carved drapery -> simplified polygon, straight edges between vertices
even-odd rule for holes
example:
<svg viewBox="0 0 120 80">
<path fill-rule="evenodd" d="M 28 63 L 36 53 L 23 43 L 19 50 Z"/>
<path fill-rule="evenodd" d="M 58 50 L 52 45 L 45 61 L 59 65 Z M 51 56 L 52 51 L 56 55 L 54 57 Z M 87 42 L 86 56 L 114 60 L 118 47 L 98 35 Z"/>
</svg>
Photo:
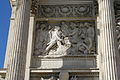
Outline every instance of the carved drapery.
<svg viewBox="0 0 120 80">
<path fill-rule="evenodd" d="M 36 38 L 34 52 L 35 50 L 34 54 L 37 55 L 80 55 L 95 54 L 96 49 L 95 47 L 96 43 L 95 38 L 95 23 L 93 22 L 86 22 L 74 21 L 64 22 L 66 21 L 61 21 L 53 24 L 52 22 L 52 24 L 46 21 L 39 21 L 41 22 L 37 22 L 36 27 L 37 25 L 36 32 Z M 59 29 L 58 33 L 55 33 L 54 33 L 55 31 L 55 26 L 59 26 L 60 29 Z M 57 34 L 60 39 L 61 39 L 60 41 L 58 40 L 54 37 L 53 38 L 51 37 L 55 35 L 56 34 Z M 61 34 L 58 34 L 59 32 Z M 53 32 L 54 34 L 52 34 Z"/>
</svg>

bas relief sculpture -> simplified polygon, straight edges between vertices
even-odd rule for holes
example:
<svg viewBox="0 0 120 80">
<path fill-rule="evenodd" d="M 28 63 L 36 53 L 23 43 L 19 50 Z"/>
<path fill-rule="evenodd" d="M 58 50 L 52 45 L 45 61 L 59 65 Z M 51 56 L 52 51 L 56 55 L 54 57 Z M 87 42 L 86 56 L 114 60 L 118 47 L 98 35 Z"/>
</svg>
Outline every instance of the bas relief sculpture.
<svg viewBox="0 0 120 80">
<path fill-rule="evenodd" d="M 37 55 L 45 56 L 48 55 L 63 55 L 61 56 L 66 55 L 83 55 L 94 54 L 95 52 L 95 27 L 94 22 L 81 22 L 77 21 L 79 22 L 70 21 L 68 22 L 63 21 L 53 24 L 51 24 L 47 22 L 38 22 L 37 24 L 36 35 L 35 46 L 35 50 L 34 54 Z"/>
<path fill-rule="evenodd" d="M 117 23 L 116 26 L 117 37 L 118 45 L 118 49 L 120 52 L 120 18 L 118 18 L 116 22 Z"/>
</svg>

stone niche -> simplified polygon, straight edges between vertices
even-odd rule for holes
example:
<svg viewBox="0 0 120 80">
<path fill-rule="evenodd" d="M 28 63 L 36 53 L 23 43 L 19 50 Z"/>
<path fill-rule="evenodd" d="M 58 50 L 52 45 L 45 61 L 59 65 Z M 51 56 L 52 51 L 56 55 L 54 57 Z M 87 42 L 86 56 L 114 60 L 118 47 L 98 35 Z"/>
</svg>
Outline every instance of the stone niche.
<svg viewBox="0 0 120 80">
<path fill-rule="evenodd" d="M 95 29 L 95 25 L 94 21 L 54 21 L 56 22 L 48 21 L 38 21 L 36 24 L 36 33 L 34 51 L 34 56 L 43 56 L 52 57 L 69 56 L 75 56 L 80 55 L 84 56 L 88 55 L 92 55 L 96 54 L 96 46 Z"/>
</svg>

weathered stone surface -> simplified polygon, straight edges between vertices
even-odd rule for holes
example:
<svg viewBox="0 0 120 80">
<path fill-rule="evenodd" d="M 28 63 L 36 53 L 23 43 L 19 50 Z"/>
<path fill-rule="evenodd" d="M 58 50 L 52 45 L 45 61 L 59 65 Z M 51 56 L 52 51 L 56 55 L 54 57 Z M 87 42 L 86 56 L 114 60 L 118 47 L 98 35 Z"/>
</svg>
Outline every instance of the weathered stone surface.
<svg viewBox="0 0 120 80">
<path fill-rule="evenodd" d="M 29 25 L 28 27 L 29 22 L 30 6 L 30 0 L 18 0 L 16 8 L 14 25 L 10 27 L 12 28 L 10 29 L 9 33 L 10 34 L 9 36 L 9 40 L 7 50 L 9 51 L 7 51 L 10 55 L 8 60 L 7 61 L 9 60 L 10 61 L 5 63 L 7 63 L 7 67 L 6 80 L 23 80 L 25 75 L 25 71 L 26 57 L 27 47 L 28 33 Z"/>
<path fill-rule="evenodd" d="M 31 68 L 44 69 L 86 69 L 93 68 L 97 68 L 96 61 L 96 60 L 95 56 L 81 56 L 77 57 L 76 55 L 76 57 L 72 57 L 72 55 L 70 58 L 70 56 L 68 57 L 60 58 L 56 58 L 48 59 L 50 58 L 46 59 L 42 58 L 39 57 L 34 59 L 32 62 Z"/>
<path fill-rule="evenodd" d="M 119 80 L 118 77 L 117 66 L 118 68 L 117 64 L 117 60 L 118 56 L 117 58 L 118 55 L 117 42 L 115 28 L 116 30 L 115 23 L 115 18 L 113 4 L 113 0 L 100 0 L 98 1 L 99 3 L 99 16 L 101 21 L 100 22 L 101 27 L 100 34 L 103 45 L 102 43 L 101 47 L 102 53 L 100 54 L 104 55 L 102 57 L 101 69 L 102 67 L 101 71 L 102 73 L 102 80 Z"/>
<path fill-rule="evenodd" d="M 7 68 L 6 75 L 6 80 L 119 80 L 119 75 L 120 75 L 117 63 L 120 59 L 119 60 L 120 55 L 116 52 L 119 48 L 116 43 L 118 38 L 118 42 L 120 41 L 119 36 L 120 32 L 119 27 L 120 29 L 119 18 L 120 13 L 119 6 L 119 1 L 115 0 L 115 10 L 113 7 L 114 0 L 98 0 L 98 2 L 94 0 L 32 0 L 30 3 L 30 0 L 11 0 L 12 7 L 12 11 L 11 22 L 8 41 L 7 49 L 6 53 L 5 68 Z M 115 16 L 117 24 L 115 28 Z M 118 37 L 115 36 L 116 31 Z M 31 16 L 28 15 L 31 14 Z M 30 9 L 31 6 L 31 11 Z M 30 22 L 29 20 L 30 17 Z"/>
<path fill-rule="evenodd" d="M 40 22 L 37 22 L 36 27 L 37 27 L 36 30 L 36 38 L 34 51 L 34 55 L 39 56 L 46 56 L 50 57 L 54 56 L 55 57 L 59 56 L 76 55 L 87 55 L 96 54 L 96 49 L 95 45 L 96 47 L 95 30 L 95 25 L 94 21 L 89 22 L 73 21 L 65 22 L 67 21 L 62 21 L 54 23 L 51 23 L 44 21 Z"/>
</svg>

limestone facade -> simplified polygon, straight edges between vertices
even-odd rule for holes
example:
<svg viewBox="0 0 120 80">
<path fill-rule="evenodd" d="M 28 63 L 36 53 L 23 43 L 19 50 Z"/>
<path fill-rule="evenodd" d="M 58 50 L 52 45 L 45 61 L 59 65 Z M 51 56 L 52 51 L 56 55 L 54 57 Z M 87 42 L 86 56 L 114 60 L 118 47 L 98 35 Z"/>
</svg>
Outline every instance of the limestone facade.
<svg viewBox="0 0 120 80">
<path fill-rule="evenodd" d="M 3 80 L 120 80 L 120 62 L 119 64 L 120 56 L 119 52 L 120 50 L 120 22 L 120 0 L 11 0 L 12 14 L 7 46 L 4 69 L 5 73 L 1 71 L 0 75 L 2 76 Z"/>
</svg>

